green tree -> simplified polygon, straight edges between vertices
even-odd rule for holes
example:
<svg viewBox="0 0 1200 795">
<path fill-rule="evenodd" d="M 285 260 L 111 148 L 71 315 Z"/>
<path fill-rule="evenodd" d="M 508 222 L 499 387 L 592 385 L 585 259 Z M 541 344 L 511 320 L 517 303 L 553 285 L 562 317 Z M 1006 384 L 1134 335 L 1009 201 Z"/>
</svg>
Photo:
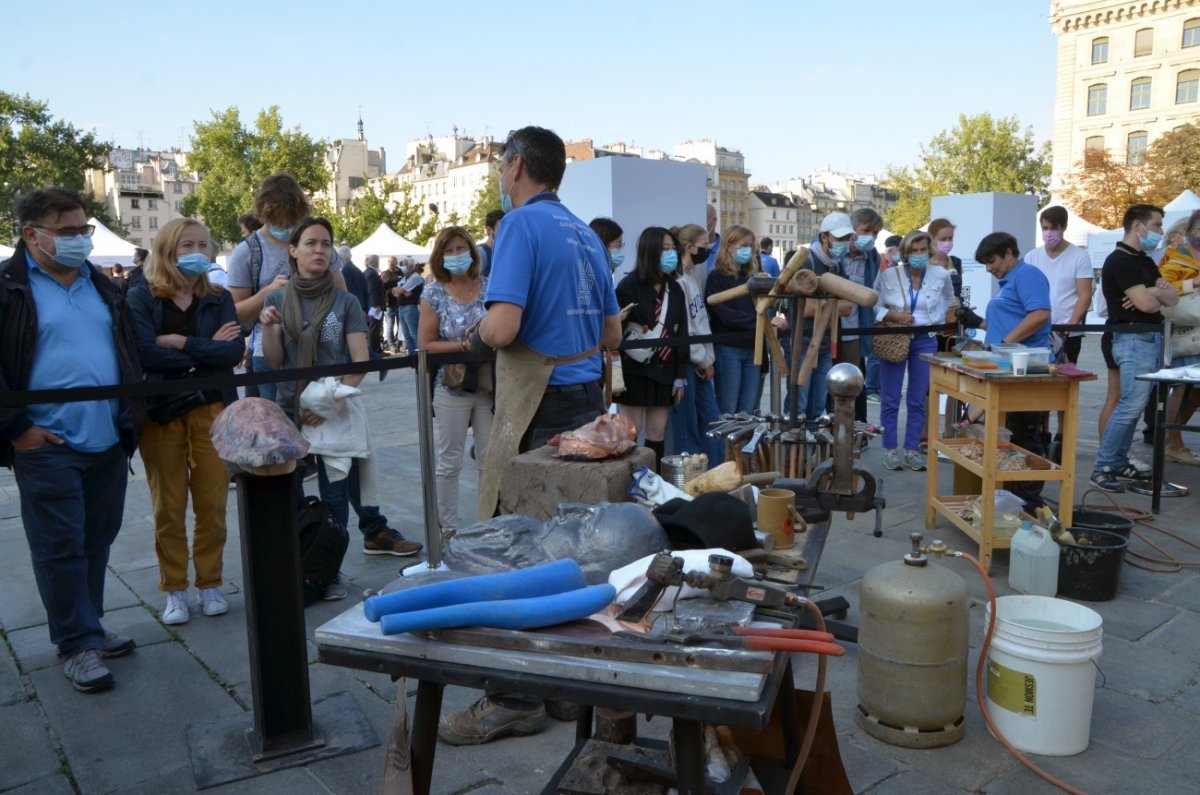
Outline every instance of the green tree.
<svg viewBox="0 0 1200 795">
<path fill-rule="evenodd" d="M 1200 123 L 1193 122 L 1179 127 L 1158 137 L 1148 150 L 1146 164 L 1150 192 L 1144 199 L 1160 205 L 1169 202 L 1185 189 L 1200 191 Z"/>
<path fill-rule="evenodd" d="M 499 183 L 499 175 L 498 171 L 491 171 L 483 184 L 475 193 L 464 226 L 472 235 L 476 241 L 483 241 L 486 236 L 485 220 L 488 213 L 494 210 L 500 210 Z"/>
<path fill-rule="evenodd" d="M 103 202 L 85 191 L 85 171 L 102 166 L 112 147 L 111 143 L 99 140 L 93 132 L 83 132 L 66 121 L 54 119 L 46 103 L 32 98 L 28 95 L 21 96 L 0 91 L 0 228 L 16 233 L 15 205 L 21 196 L 43 187 L 59 185 L 81 193 L 87 205 L 87 211 L 107 226 L 121 228 L 108 214 Z"/>
<path fill-rule="evenodd" d="M 362 195 L 352 200 L 340 211 L 334 211 L 328 202 L 321 202 L 317 209 L 329 218 L 334 227 L 335 235 L 339 241 L 344 240 L 351 246 L 359 244 L 377 229 L 380 224 L 385 224 L 398 233 L 414 242 L 422 245 L 435 235 L 440 225 L 437 217 L 418 204 L 413 197 L 411 184 L 400 185 L 393 178 L 380 182 L 370 182 Z"/>
<path fill-rule="evenodd" d="M 323 162 L 325 143 L 306 135 L 298 127 L 286 130 L 277 105 L 258 112 L 253 129 L 244 128 L 237 107 L 213 112 L 211 121 L 195 122 L 187 165 L 201 176 L 198 188 L 184 200 L 183 214 L 202 217 L 218 243 L 236 241 L 239 237 L 237 216 L 252 210 L 254 193 L 259 183 L 268 176 L 283 171 L 291 173 L 305 190 L 314 192 L 327 187 L 328 175 Z"/>
<path fill-rule="evenodd" d="M 1037 146 L 1031 127 L 1022 133 L 1016 117 L 995 118 L 985 113 L 977 116 L 960 115 L 958 125 L 953 129 L 939 133 L 923 148 L 920 161 L 911 167 L 889 168 L 884 184 L 899 195 L 897 203 L 886 213 L 885 222 L 888 228 L 901 233 L 919 228 L 929 220 L 932 196 L 984 192 L 1032 193 L 1042 205 L 1047 197 L 1051 170 L 1049 141 Z"/>
<path fill-rule="evenodd" d="M 1130 205 L 1148 200 L 1148 169 L 1142 165 L 1131 165 L 1126 160 L 1113 157 L 1107 150 L 1089 152 L 1085 157 L 1065 179 L 1062 194 L 1063 203 L 1075 210 L 1083 219 L 1107 229 L 1114 229 L 1120 226 L 1126 210 Z"/>
</svg>

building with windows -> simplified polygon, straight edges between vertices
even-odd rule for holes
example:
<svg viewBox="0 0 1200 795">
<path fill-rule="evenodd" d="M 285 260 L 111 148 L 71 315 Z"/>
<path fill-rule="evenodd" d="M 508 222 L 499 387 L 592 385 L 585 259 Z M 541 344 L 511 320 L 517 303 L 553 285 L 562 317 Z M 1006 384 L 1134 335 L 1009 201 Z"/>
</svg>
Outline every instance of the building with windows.
<svg viewBox="0 0 1200 795">
<path fill-rule="evenodd" d="M 675 146 L 672 159 L 704 163 L 708 168 L 707 180 L 708 202 L 716 207 L 719 215 L 719 223 L 722 228 L 735 224 L 749 226 L 750 199 L 749 194 L 749 174 L 745 167 L 745 158 L 741 152 L 716 145 L 711 139 L 702 139 L 694 141 L 689 140 Z"/>
<path fill-rule="evenodd" d="M 1052 0 L 1049 20 L 1058 41 L 1055 124 L 1052 146 L 1053 168 L 1052 189 L 1062 188 L 1068 175 L 1083 165 L 1090 153 L 1107 151 L 1112 157 L 1135 165 L 1144 161 L 1148 148 L 1157 136 L 1183 125 L 1200 120 L 1200 3 L 1195 0 L 1160 0 L 1138 3 L 1103 0 Z"/>
<path fill-rule="evenodd" d="M 368 181 L 382 176 L 386 171 L 386 153 L 382 146 L 379 150 L 369 150 L 365 137 L 363 121 L 360 117 L 357 123 L 357 136 L 355 140 L 335 139 L 327 145 L 324 162 L 329 175 L 329 184 L 322 193 L 322 197 L 332 202 L 336 210 L 340 211 L 350 202 L 356 189 L 365 187 Z"/>
<path fill-rule="evenodd" d="M 875 175 L 847 174 L 834 171 L 827 165 L 820 171 L 812 174 L 807 178 L 795 178 L 773 185 L 772 192 L 789 197 L 796 206 L 797 234 L 800 242 L 806 244 L 817 237 L 821 220 L 831 212 L 844 212 L 851 215 L 858 209 L 873 208 L 882 216 L 896 203 L 898 196 L 881 185 Z"/>
<path fill-rule="evenodd" d="M 478 191 L 492 174 L 498 174 L 502 144 L 488 137 L 477 139 L 461 134 L 455 126 L 450 136 L 434 137 L 430 135 L 409 142 L 406 148 L 406 159 L 399 171 L 370 180 L 371 184 L 381 185 L 410 186 L 413 200 L 427 211 L 436 214 L 447 223 L 465 221 Z M 401 195 L 394 192 L 389 198 L 399 202 Z"/>
<path fill-rule="evenodd" d="M 749 192 L 748 216 L 750 228 L 760 240 L 764 237 L 770 237 L 774 242 L 774 252 L 777 259 L 782 262 L 787 253 L 798 248 L 801 243 L 808 241 L 801 238 L 801 227 L 799 223 L 799 208 L 790 196 L 769 191 L 762 185 Z"/>
<path fill-rule="evenodd" d="M 130 242 L 147 249 L 151 248 L 159 230 L 169 221 L 183 216 L 183 200 L 197 188 L 200 177 L 186 167 L 187 154 L 178 149 L 167 151 L 155 151 L 144 149 L 126 149 L 117 147 L 111 151 L 103 166 L 85 173 L 85 189 L 106 204 L 110 216 L 118 220 L 126 228 Z"/>
</svg>

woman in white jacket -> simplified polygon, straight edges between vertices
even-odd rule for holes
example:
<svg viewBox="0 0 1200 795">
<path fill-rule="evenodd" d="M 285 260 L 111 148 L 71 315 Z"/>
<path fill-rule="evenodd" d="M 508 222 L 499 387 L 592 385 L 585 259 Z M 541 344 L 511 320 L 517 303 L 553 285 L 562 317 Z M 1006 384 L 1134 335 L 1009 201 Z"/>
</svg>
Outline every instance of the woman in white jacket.
<svg viewBox="0 0 1200 795">
<path fill-rule="evenodd" d="M 672 452 L 707 453 L 710 468 L 723 461 L 724 451 L 721 442 L 706 435 L 709 424 L 718 419 L 719 413 L 713 379 L 715 358 L 712 343 L 690 344 L 690 364 L 683 398 L 672 407 L 669 434 Z M 680 266 L 677 282 L 683 290 L 688 311 L 688 334 L 692 336 L 709 335 L 711 331 L 704 293 L 708 250 L 708 237 L 705 229 L 694 223 L 670 229 L 679 246 Z"/>
<path fill-rule="evenodd" d="M 883 425 L 884 466 L 892 471 L 906 467 L 919 472 L 926 468 L 924 457 L 918 450 L 925 419 L 931 365 L 920 358 L 922 354 L 936 352 L 936 335 L 927 331 L 913 335 L 906 360 L 895 363 L 881 360 L 881 421 Z M 876 309 L 876 320 L 913 326 L 939 325 L 943 322 L 947 311 L 956 304 L 950 272 L 943 267 L 929 264 L 931 238 L 926 232 L 914 231 L 905 236 L 900 247 L 900 264 L 879 273 L 873 286 L 880 296 Z M 899 408 L 906 372 L 908 377 L 906 426 L 902 459 L 897 448 Z"/>
</svg>

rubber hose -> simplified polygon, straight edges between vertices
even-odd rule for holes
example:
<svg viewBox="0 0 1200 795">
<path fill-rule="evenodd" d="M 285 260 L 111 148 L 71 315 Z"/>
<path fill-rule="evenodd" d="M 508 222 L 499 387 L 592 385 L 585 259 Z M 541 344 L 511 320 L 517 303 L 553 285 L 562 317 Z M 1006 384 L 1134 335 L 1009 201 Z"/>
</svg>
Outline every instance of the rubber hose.
<svg viewBox="0 0 1200 795">
<path fill-rule="evenodd" d="M 545 596 L 584 588 L 586 584 L 581 568 L 575 560 L 569 558 L 512 571 L 443 581 L 368 598 L 363 604 L 364 614 L 369 621 L 377 621 L 387 615 L 459 604 Z"/>
<path fill-rule="evenodd" d="M 566 592 L 537 597 L 466 603 L 409 612 L 385 615 L 381 620 L 383 634 L 387 635 L 436 629 L 475 626 L 520 630 L 549 626 L 586 617 L 607 607 L 615 600 L 616 588 L 606 583 Z"/>
</svg>

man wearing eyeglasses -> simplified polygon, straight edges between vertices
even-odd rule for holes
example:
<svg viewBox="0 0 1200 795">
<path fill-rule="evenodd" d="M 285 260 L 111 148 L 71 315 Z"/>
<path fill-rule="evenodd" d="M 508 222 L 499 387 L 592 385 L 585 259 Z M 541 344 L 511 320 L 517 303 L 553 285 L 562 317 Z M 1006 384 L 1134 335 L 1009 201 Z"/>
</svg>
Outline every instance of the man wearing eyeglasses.
<svg viewBox="0 0 1200 795">
<path fill-rule="evenodd" d="M 135 641 L 106 631 L 102 625 L 104 583 L 109 550 L 122 524 L 128 462 L 136 449 L 141 426 L 141 406 L 131 401 L 113 399 L 0 407 L 0 463 L 14 468 L 36 581 L 46 613 L 50 638 L 64 659 L 64 674 L 80 692 L 94 692 L 111 687 L 114 678 L 102 660 L 131 652 Z M 21 236 L 12 258 L 0 264 L 0 392 L 104 386 L 142 381 L 131 317 L 121 293 L 101 271 L 88 263 L 93 231 L 79 195 L 58 186 L 30 193 L 17 205 Z"/>
</svg>

